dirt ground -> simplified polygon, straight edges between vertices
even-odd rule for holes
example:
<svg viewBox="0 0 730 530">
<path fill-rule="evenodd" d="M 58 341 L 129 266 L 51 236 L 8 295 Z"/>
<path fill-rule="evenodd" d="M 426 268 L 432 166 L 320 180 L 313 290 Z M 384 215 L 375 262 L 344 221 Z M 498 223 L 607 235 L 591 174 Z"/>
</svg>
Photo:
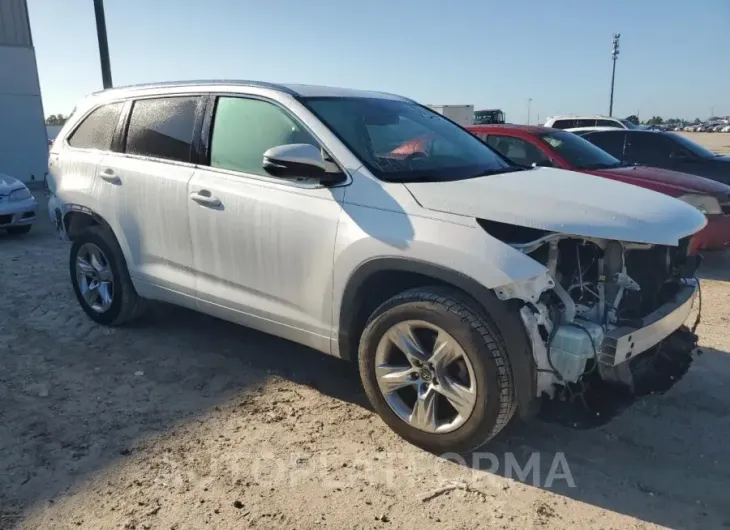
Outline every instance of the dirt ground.
<svg viewBox="0 0 730 530">
<path fill-rule="evenodd" d="M 678 134 L 680 134 L 694 141 L 719 154 L 730 154 L 730 134 L 726 133 L 685 133 L 683 132 Z"/>
<path fill-rule="evenodd" d="M 355 370 L 347 364 L 293 344 L 182 309 L 159 305 L 145 322 L 130 328 L 108 329 L 91 324 L 74 299 L 67 272 L 68 245 L 56 239 L 49 224 L 39 223 L 26 238 L 0 238 L 0 529 L 178 529 L 438 528 L 463 530 L 481 528 L 729 528 L 730 440 L 730 255 L 711 255 L 702 272 L 703 320 L 699 329 L 703 355 L 697 358 L 686 377 L 665 395 L 647 397 L 602 428 L 580 431 L 540 422 L 514 425 L 484 449 L 490 454 L 467 455 L 466 461 L 436 457 L 408 445 L 390 431 L 368 407 Z"/>
</svg>

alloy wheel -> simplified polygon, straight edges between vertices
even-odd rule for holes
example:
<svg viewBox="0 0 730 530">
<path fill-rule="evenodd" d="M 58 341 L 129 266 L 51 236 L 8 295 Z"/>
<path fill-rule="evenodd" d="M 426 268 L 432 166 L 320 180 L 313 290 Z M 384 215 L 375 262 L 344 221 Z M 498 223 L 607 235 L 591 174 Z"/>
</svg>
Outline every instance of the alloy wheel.
<svg viewBox="0 0 730 530">
<path fill-rule="evenodd" d="M 375 355 L 375 373 L 378 386 L 388 405 L 401 419 L 413 427 L 425 432 L 442 434 L 456 430 L 468 420 L 475 408 L 477 395 L 476 381 L 472 364 L 463 349 L 454 338 L 438 326 L 425 321 L 409 320 L 393 325 L 382 337 L 378 344 Z"/>
<path fill-rule="evenodd" d="M 76 276 L 79 290 L 86 304 L 95 312 L 102 313 L 108 311 L 112 304 L 114 293 L 114 283 L 109 261 L 103 251 L 96 245 L 92 243 L 85 243 L 80 248 L 77 254 L 75 265 Z"/>
</svg>

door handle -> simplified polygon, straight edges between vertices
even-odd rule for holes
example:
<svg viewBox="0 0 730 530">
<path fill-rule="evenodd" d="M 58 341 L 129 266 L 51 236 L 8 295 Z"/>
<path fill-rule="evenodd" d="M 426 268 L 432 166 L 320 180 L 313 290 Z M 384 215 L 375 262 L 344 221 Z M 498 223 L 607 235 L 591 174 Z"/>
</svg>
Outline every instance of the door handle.
<svg viewBox="0 0 730 530">
<path fill-rule="evenodd" d="M 112 169 L 106 169 L 99 174 L 100 178 L 105 181 L 114 184 L 121 184 L 121 179 L 116 175 Z"/>
<path fill-rule="evenodd" d="M 202 205 L 210 207 L 217 207 L 221 205 L 221 201 L 216 197 L 211 195 L 209 191 L 205 190 L 201 190 L 198 192 L 194 192 L 190 194 L 190 198 L 194 201 Z"/>
</svg>

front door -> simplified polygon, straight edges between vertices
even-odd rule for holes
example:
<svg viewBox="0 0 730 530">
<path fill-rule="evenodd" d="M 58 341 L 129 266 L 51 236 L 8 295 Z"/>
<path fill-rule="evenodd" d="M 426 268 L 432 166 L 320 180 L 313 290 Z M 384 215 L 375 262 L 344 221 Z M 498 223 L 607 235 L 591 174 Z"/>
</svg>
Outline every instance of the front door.
<svg viewBox="0 0 730 530">
<path fill-rule="evenodd" d="M 219 97 L 215 106 L 209 144 L 207 165 L 199 166 L 190 182 L 188 206 L 199 297 L 202 310 L 212 314 L 328 351 L 332 325 L 331 303 L 333 258 L 336 232 L 344 193 L 344 187 L 325 187 L 315 181 L 278 179 L 268 174 L 261 166 L 265 150 L 278 145 L 300 143 L 320 144 L 289 111 L 270 101 L 241 97 Z"/>
</svg>

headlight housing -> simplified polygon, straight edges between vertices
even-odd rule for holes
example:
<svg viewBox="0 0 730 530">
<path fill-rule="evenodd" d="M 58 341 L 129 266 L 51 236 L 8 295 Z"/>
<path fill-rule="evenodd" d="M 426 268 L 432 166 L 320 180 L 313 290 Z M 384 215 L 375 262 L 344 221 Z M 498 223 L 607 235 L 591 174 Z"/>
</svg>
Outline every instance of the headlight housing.
<svg viewBox="0 0 730 530">
<path fill-rule="evenodd" d="M 22 187 L 24 188 L 17 189 L 13 191 L 9 194 L 9 201 L 17 201 L 29 199 L 33 196 L 27 187 Z"/>
<path fill-rule="evenodd" d="M 693 206 L 706 215 L 712 215 L 721 214 L 722 210 L 718 199 L 710 195 L 694 194 L 689 194 L 679 197 L 679 199 Z"/>
</svg>

